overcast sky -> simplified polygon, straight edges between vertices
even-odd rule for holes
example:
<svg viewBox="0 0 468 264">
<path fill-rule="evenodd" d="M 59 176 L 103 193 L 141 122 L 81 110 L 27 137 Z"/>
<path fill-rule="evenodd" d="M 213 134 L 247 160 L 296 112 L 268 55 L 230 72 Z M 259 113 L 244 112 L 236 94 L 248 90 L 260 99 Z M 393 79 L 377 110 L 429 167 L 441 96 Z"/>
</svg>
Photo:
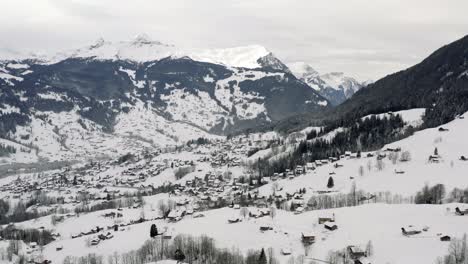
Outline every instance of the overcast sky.
<svg viewBox="0 0 468 264">
<path fill-rule="evenodd" d="M 152 39 L 182 47 L 210 48 L 257 44 L 263 45 L 285 62 L 304 61 L 309 63 L 320 72 L 341 71 L 361 79 L 376 79 L 417 63 L 436 49 L 468 34 L 468 0 L 253 0 L 110 0 L 0 0 L 0 48 L 22 50 L 42 50 L 46 51 L 68 49 L 90 44 L 100 37 L 112 41 L 129 39 L 140 33 L 147 33 Z"/>
</svg>

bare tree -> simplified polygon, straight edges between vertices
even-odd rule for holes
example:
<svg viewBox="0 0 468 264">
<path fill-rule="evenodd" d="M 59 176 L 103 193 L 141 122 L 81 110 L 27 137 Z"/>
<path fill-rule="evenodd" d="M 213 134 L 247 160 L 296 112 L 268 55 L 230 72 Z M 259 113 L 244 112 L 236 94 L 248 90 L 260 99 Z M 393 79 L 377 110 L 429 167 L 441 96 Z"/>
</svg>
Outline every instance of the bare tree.
<svg viewBox="0 0 468 264">
<path fill-rule="evenodd" d="M 248 217 L 249 211 L 247 207 L 243 207 L 240 209 L 240 213 L 243 218 L 246 219 L 247 215 Z"/>
<path fill-rule="evenodd" d="M 374 254 L 373 249 L 372 241 L 369 240 L 366 246 L 366 253 L 367 257 L 371 257 Z"/>
<path fill-rule="evenodd" d="M 406 151 L 402 152 L 401 156 L 400 161 L 404 162 L 411 161 L 411 153 L 409 151 Z"/>
<path fill-rule="evenodd" d="M 364 167 L 361 165 L 358 170 L 358 173 L 360 177 L 364 176 Z"/>
<path fill-rule="evenodd" d="M 372 168 L 372 160 L 369 159 L 367 163 L 367 170 L 370 172 Z"/>
<path fill-rule="evenodd" d="M 385 164 L 383 160 L 381 159 L 377 159 L 376 164 L 377 165 L 375 165 L 378 171 L 382 171 L 385 167 Z"/>
</svg>

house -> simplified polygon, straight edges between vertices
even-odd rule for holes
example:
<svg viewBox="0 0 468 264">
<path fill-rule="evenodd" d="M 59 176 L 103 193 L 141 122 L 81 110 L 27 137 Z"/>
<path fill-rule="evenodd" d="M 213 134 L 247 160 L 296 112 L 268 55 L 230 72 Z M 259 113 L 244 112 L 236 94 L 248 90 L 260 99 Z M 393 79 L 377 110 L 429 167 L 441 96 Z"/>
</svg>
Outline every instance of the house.
<svg viewBox="0 0 468 264">
<path fill-rule="evenodd" d="M 162 236 L 163 239 L 171 239 L 172 237 L 172 232 L 167 231 L 163 233 Z"/>
<path fill-rule="evenodd" d="M 62 247 L 64 246 L 60 245 L 56 247 L 56 251 L 60 251 L 64 248 Z"/>
<path fill-rule="evenodd" d="M 430 155 L 428 160 L 430 161 L 428 162 L 435 163 L 439 163 L 440 159 L 440 156 L 436 155 Z"/>
<path fill-rule="evenodd" d="M 301 233 L 301 240 L 303 244 L 309 244 L 309 245 L 314 243 L 315 241 L 315 235 L 314 235 L 310 233 Z"/>
<path fill-rule="evenodd" d="M 359 259 L 363 257 L 366 257 L 366 252 L 359 247 L 357 246 L 349 246 L 348 245 L 347 250 L 349 254 L 352 259 Z"/>
<path fill-rule="evenodd" d="M 309 170 L 315 170 L 315 167 L 313 163 L 309 162 L 307 163 L 306 164 L 306 169 Z"/>
<path fill-rule="evenodd" d="M 304 212 L 304 207 L 300 206 L 296 208 L 294 214 L 300 214 Z"/>
<path fill-rule="evenodd" d="M 325 223 L 324 226 L 324 228 L 328 230 L 333 231 L 338 229 L 338 226 L 335 224 Z"/>
<path fill-rule="evenodd" d="M 413 227 L 413 226 L 409 226 L 405 228 L 403 227 L 401 228 L 402 232 L 403 235 L 408 236 L 419 234 L 421 233 L 421 230 L 419 230 Z"/>
<path fill-rule="evenodd" d="M 334 216 L 333 218 L 327 217 L 319 217 L 318 219 L 318 223 L 321 224 L 328 222 L 335 222 Z"/>
<path fill-rule="evenodd" d="M 282 248 L 281 250 L 281 254 L 287 256 L 287 255 L 291 255 L 291 253 L 292 253 L 290 248 Z"/>
<path fill-rule="evenodd" d="M 228 223 L 236 223 L 241 222 L 241 219 L 239 217 L 235 216 L 232 216 L 234 217 L 230 217 L 228 220 Z"/>
<path fill-rule="evenodd" d="M 395 169 L 395 174 L 404 174 L 405 172 L 406 171 L 400 170 Z"/>
<path fill-rule="evenodd" d="M 451 241 L 451 237 L 447 235 L 443 235 L 445 236 L 440 237 L 440 241 L 446 242 L 447 241 Z"/>
<path fill-rule="evenodd" d="M 31 249 L 36 249 L 37 247 L 37 243 L 35 242 L 31 242 L 30 241 L 29 246 Z"/>
<path fill-rule="evenodd" d="M 445 132 L 450 130 L 442 127 L 441 127 L 437 130 L 440 132 Z"/>
<path fill-rule="evenodd" d="M 463 210 L 463 211 L 459 209 L 461 208 L 457 207 L 456 206 L 455 211 L 456 215 L 458 215 L 462 216 L 466 214 L 468 214 L 468 209 Z"/>
<path fill-rule="evenodd" d="M 273 230 L 273 227 L 268 225 L 261 225 L 260 227 L 260 231 L 264 232 L 266 231 Z"/>
<path fill-rule="evenodd" d="M 91 245 L 98 245 L 100 241 L 99 238 L 95 238 L 91 240 Z"/>
</svg>

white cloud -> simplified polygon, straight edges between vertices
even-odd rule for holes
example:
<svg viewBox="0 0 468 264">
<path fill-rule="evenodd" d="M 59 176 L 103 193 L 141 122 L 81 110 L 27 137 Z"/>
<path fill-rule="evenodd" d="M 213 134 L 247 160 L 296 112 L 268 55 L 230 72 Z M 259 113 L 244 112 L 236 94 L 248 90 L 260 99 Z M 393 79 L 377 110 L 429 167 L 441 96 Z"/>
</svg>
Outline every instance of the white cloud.
<svg viewBox="0 0 468 264">
<path fill-rule="evenodd" d="M 111 40 L 122 40 L 145 31 L 154 39 L 184 47 L 228 47 L 241 45 L 258 44 L 265 46 L 286 62 L 297 61 L 307 61 L 320 71 L 343 71 L 363 79 L 376 78 L 414 64 L 439 47 L 465 35 L 468 27 L 468 17 L 465 13 L 468 8 L 468 1 L 464 0 L 378 0 L 242 0 L 135 0 L 129 1 L 107 0 L 18 0 L 12 1 L 0 0 L 1 15 L 0 20 L 0 47 L 13 49 L 43 50 L 67 49 L 87 44 L 100 37 Z"/>
</svg>

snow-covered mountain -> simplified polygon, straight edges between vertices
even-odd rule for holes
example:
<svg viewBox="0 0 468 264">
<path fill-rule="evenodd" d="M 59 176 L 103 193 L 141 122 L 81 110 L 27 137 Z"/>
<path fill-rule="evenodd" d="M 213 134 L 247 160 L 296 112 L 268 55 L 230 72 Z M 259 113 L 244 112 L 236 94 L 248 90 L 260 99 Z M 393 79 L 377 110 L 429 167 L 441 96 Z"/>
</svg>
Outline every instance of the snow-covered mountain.
<svg viewBox="0 0 468 264">
<path fill-rule="evenodd" d="M 313 67 L 306 63 L 302 62 L 288 64 L 288 66 L 295 76 L 306 83 L 330 101 L 333 105 L 337 105 L 349 98 L 360 89 L 368 84 L 367 82 L 362 82 L 358 81 L 354 78 L 346 76 L 341 72 L 334 72 L 323 74 L 318 73 Z"/>
<path fill-rule="evenodd" d="M 71 58 L 92 58 L 98 60 L 111 60 L 115 61 L 122 60 L 126 60 L 140 63 L 168 58 L 178 59 L 188 57 L 196 61 L 223 65 L 231 67 L 248 68 L 258 68 L 266 66 L 259 60 L 272 54 L 265 47 L 258 45 L 218 49 L 184 49 L 168 44 L 153 40 L 145 34 L 139 34 L 130 40 L 113 42 L 100 38 L 90 45 L 76 49 L 66 50 L 51 54 L 41 53 L 25 53 L 9 50 L 0 53 L 6 57 L 0 59 L 17 60 L 35 59 L 37 63 L 44 64 L 53 64 Z"/>
<path fill-rule="evenodd" d="M 152 40 L 145 36 L 137 36 L 134 40 L 118 42 L 100 41 L 86 47 L 52 55 L 26 56 L 17 55 L 17 59 L 0 60 L 0 137 L 11 142 L 7 144 L 15 147 L 19 152 L 29 153 L 23 160 L 28 161 L 46 157 L 50 159 L 75 158 L 97 154 L 111 155 L 121 151 L 111 146 L 123 146 L 123 152 L 136 142 L 146 147 L 176 144 L 199 137 L 212 137 L 278 121 L 298 114 L 317 111 L 329 107 L 329 101 L 294 76 L 285 65 L 264 47 L 256 46 L 209 50 L 184 50 Z M 37 153 L 31 157 L 30 153 Z"/>
</svg>

